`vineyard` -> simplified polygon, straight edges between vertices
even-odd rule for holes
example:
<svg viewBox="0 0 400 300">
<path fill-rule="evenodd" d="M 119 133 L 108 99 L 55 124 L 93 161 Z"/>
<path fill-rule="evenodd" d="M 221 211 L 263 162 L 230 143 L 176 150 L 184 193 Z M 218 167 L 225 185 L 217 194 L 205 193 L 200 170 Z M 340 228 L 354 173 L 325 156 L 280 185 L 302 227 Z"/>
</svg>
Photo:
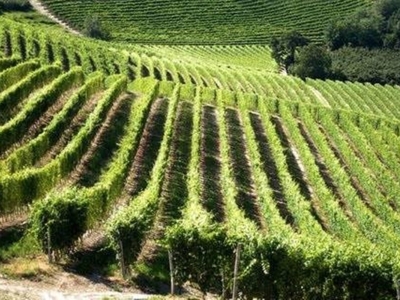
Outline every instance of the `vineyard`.
<svg viewBox="0 0 400 300">
<path fill-rule="evenodd" d="M 17 22 L 4 15 L 0 19 L 0 245 L 7 224 L 16 219 L 30 222 L 25 234 L 34 236 L 35 242 L 51 259 L 71 255 L 86 243 L 105 245 L 113 250 L 124 277 L 152 273 L 168 274 L 172 262 L 177 285 L 190 280 L 204 293 L 211 292 L 229 297 L 233 287 L 234 261 L 240 251 L 239 290 L 242 298 L 291 299 L 393 299 L 400 288 L 400 87 L 332 81 L 306 80 L 280 75 L 267 47 L 257 45 L 235 46 L 192 46 L 132 45 L 102 42 L 70 35 L 51 25 Z M 293 1 L 285 6 L 287 20 L 275 14 L 267 28 L 309 26 L 309 36 L 320 36 L 322 16 L 333 12 L 331 5 L 346 12 L 366 3 L 362 1 L 331 1 L 313 16 L 315 22 L 300 20 L 310 8 L 299 1 Z M 122 11 L 140 24 L 151 14 L 163 28 L 162 16 L 169 16 L 179 3 L 164 6 L 155 14 L 156 3 L 144 1 L 140 10 L 137 2 L 121 1 L 109 13 L 111 18 Z M 232 24 L 258 16 L 256 10 L 271 11 L 279 2 L 222 1 L 213 19 L 236 7 L 242 13 L 232 14 Z M 108 7 L 97 1 L 48 1 L 44 1 L 56 13 L 63 7 L 61 16 L 79 28 L 85 14 L 74 14 L 75 10 L 91 10 L 94 4 L 100 14 Z M 251 37 L 245 28 L 238 36 L 243 42 L 264 41 L 275 31 L 263 32 L 261 36 Z M 183 14 L 197 7 L 185 5 L 177 12 Z M 120 27 L 131 21 L 127 17 L 121 19 Z M 215 38 L 227 38 L 221 30 Z M 208 9 L 205 5 L 197 8 L 199 12 Z M 147 37 L 134 34 L 142 42 Z M 315 5 L 322 5 L 320 1 L 309 1 Z M 178 21 L 193 22 L 189 17 Z"/>
<path fill-rule="evenodd" d="M 111 30 L 113 36 L 116 40 L 141 43 L 176 44 L 264 44 L 270 40 L 272 36 L 277 35 L 286 30 L 298 29 L 314 40 L 320 40 L 324 29 L 330 20 L 344 14 L 350 14 L 358 8 L 371 4 L 372 0 L 344 0 L 326 1 L 314 0 L 305 2 L 300 0 L 282 2 L 278 0 L 268 1 L 235 1 L 231 0 L 205 1 L 180 1 L 176 0 L 138 1 L 127 0 L 119 1 L 111 1 L 44 0 L 43 3 L 58 17 L 77 29 L 83 29 L 87 16 L 95 13 L 100 16 Z M 119 22 L 114 22 L 117 16 Z"/>
</svg>

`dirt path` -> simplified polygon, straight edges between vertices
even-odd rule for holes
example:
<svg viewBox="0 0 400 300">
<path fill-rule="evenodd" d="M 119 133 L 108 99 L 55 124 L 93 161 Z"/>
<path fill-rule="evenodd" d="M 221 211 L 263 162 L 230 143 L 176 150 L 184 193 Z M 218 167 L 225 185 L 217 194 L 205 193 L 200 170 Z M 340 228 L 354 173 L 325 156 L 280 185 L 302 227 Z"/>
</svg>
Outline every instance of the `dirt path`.
<svg viewBox="0 0 400 300">
<path fill-rule="evenodd" d="M 70 32 L 76 35 L 82 36 L 82 35 L 79 31 L 75 30 L 72 28 L 65 22 L 61 20 L 52 14 L 40 1 L 36 0 L 29 0 L 29 1 L 33 8 L 39 12 L 40 13 L 46 16 L 55 22 L 59 24 L 64 28 Z"/>
<path fill-rule="evenodd" d="M 53 300 L 86 299 L 90 300 L 105 299 L 148 299 L 150 295 L 143 294 L 139 291 L 129 288 L 123 288 L 119 291 L 113 290 L 112 287 L 100 282 L 96 282 L 79 276 L 68 273 L 62 273 L 53 277 L 45 279 L 41 281 L 17 280 L 2 279 L 0 273 L 0 300 L 26 300 L 37 300 L 41 299 L 46 300 Z"/>
</svg>

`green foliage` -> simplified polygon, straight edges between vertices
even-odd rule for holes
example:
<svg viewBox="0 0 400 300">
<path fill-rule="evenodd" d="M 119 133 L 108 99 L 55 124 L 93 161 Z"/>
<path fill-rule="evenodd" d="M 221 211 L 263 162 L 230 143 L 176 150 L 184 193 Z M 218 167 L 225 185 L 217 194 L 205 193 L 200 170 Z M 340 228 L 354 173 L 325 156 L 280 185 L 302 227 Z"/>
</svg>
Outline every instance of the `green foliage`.
<svg viewBox="0 0 400 300">
<path fill-rule="evenodd" d="M 365 47 L 372 48 L 381 47 L 383 44 L 383 38 L 381 32 L 382 17 L 372 13 L 367 10 L 362 10 L 352 17 L 337 21 L 330 24 L 326 32 L 326 37 L 328 45 L 333 51 L 344 46 L 357 47 Z"/>
<path fill-rule="evenodd" d="M 332 78 L 343 80 L 377 83 L 398 83 L 396 68 L 397 62 L 397 51 L 392 51 L 400 48 L 400 0 L 380 0 L 373 3 L 370 7 L 360 10 L 351 17 L 337 20 L 331 23 L 327 29 L 326 34 L 326 43 L 331 50 L 336 50 L 332 57 L 334 66 L 334 70 Z M 357 48 L 352 50 L 348 48 Z"/>
<path fill-rule="evenodd" d="M 302 78 L 308 78 L 334 79 L 378 83 L 398 83 L 396 68 L 397 62 L 397 51 L 392 51 L 388 49 L 397 49 L 400 45 L 400 0 L 381 0 L 368 7 L 362 8 L 355 12 L 351 18 L 342 18 L 330 23 L 325 34 L 327 48 L 337 51 L 328 53 L 321 47 L 312 45 L 303 49 L 296 55 L 296 47 L 305 45 L 304 41 L 300 39 L 296 33 L 285 35 L 278 39 L 274 38 L 271 44 L 273 57 L 279 64 L 284 66 L 288 72 Z M 333 60 L 333 71 L 330 70 Z"/>
<path fill-rule="evenodd" d="M 177 85 L 174 90 L 171 101 L 169 105 L 162 143 L 161 144 L 158 156 L 151 172 L 151 178 L 147 188 L 134 199 L 130 202 L 129 206 L 121 210 L 110 219 L 107 223 L 107 235 L 109 236 L 111 245 L 119 255 L 124 257 L 124 260 L 127 265 L 131 265 L 135 260 L 139 252 L 141 244 L 147 231 L 151 229 L 160 200 L 160 196 L 162 185 L 165 175 L 164 171 L 168 162 L 168 152 L 171 142 L 179 91 L 179 85 Z M 126 232 L 131 232 L 131 234 L 126 234 Z"/>
<path fill-rule="evenodd" d="M 84 34 L 89 37 L 104 40 L 108 40 L 112 37 L 110 33 L 102 23 L 98 15 L 91 15 L 86 18 L 84 26 Z"/>
<path fill-rule="evenodd" d="M 372 48 L 378 48 L 382 47 L 391 49 L 400 47 L 400 0 L 381 0 L 375 2 L 372 6 L 359 11 L 350 18 L 341 19 L 331 23 L 328 28 L 326 34 L 326 39 L 329 46 L 333 51 L 344 46 Z"/>
<path fill-rule="evenodd" d="M 307 45 L 310 41 L 300 33 L 296 31 L 292 31 L 285 34 L 279 38 L 273 38 L 271 42 L 272 53 L 272 57 L 276 60 L 278 64 L 283 66 L 287 71 L 294 62 L 295 60 L 295 55 L 298 48 Z"/>
<path fill-rule="evenodd" d="M 88 200 L 85 195 L 75 188 L 60 191 L 56 190 L 48 194 L 45 199 L 37 201 L 33 206 L 30 218 L 30 224 L 35 235 L 39 241 L 44 252 L 47 253 L 49 239 L 51 251 L 59 251 L 66 252 L 72 248 L 77 238 L 83 234 L 86 230 L 86 223 L 88 208 Z"/>
<path fill-rule="evenodd" d="M 231 262 L 231 257 L 233 253 L 231 245 L 227 242 L 225 234 L 221 227 L 215 225 L 207 227 L 201 228 L 193 226 L 185 226 L 185 224 L 177 224 L 169 229 L 166 235 L 164 242 L 173 254 L 176 280 L 181 284 L 185 283 L 189 278 L 198 285 L 204 294 L 210 291 L 221 293 L 222 287 L 221 273 Z"/>
<path fill-rule="evenodd" d="M 61 112 L 55 116 L 47 127 L 45 131 L 25 145 L 20 147 L 6 158 L 4 167 L 12 173 L 16 172 L 33 165 L 48 151 L 51 146 L 55 144 L 64 131 L 67 130 L 68 126 L 75 115 L 88 100 L 96 93 L 103 89 L 104 84 L 103 82 L 104 78 L 102 74 L 97 74 L 89 79 L 87 81 L 75 94 L 71 96 L 68 102 L 64 106 Z"/>
<path fill-rule="evenodd" d="M 30 25 L 18 23 L 3 17 L 0 23 L 0 50 L 5 57 L 11 57 L 15 59 L 21 58 L 25 59 L 38 58 L 42 64 L 52 64 L 56 62 L 61 65 L 64 71 L 67 71 L 75 66 L 81 66 L 86 74 L 88 74 L 97 70 L 102 71 L 107 75 L 123 73 L 121 74 L 136 73 L 135 69 L 131 70 L 128 61 L 129 52 L 125 51 L 122 53 L 115 49 L 111 50 L 110 47 L 106 47 L 99 42 L 92 39 L 82 38 L 78 39 L 65 34 L 57 28 L 41 25 L 37 23 Z"/>
<path fill-rule="evenodd" d="M 22 61 L 18 58 L 1 58 L 0 61 L 0 72 L 6 69 L 16 65 L 17 64 Z"/>
<path fill-rule="evenodd" d="M 16 83 L 17 80 L 22 78 L 27 75 L 31 72 L 38 68 L 39 68 L 40 64 L 36 61 L 30 61 L 28 62 L 19 64 L 18 66 L 9 69 L 3 72 L 0 72 L 0 92 L 4 91 L 6 89 L 12 85 Z M 8 66 L 12 66 L 13 62 L 13 61 L 6 60 L 9 62 Z M 7 66 L 6 62 L 4 62 L 4 66 Z"/>
<path fill-rule="evenodd" d="M 101 174 L 91 188 L 80 190 L 73 188 L 59 192 L 50 190 L 64 177 L 70 175 L 94 141 L 112 104 L 126 89 L 127 79 L 120 75 L 111 75 L 105 80 L 107 89 L 74 136 L 59 153 L 44 166 L 36 166 L 35 162 L 43 157 L 56 141 L 61 132 L 70 129 L 68 124 L 88 98 L 104 90 L 104 77 L 97 73 L 83 79 L 83 71 L 76 71 L 80 88 L 60 108 L 38 137 L 22 143 L 12 154 L 6 153 L 0 162 L 0 213 L 11 212 L 47 194 L 46 199 L 33 203 L 32 225 L 42 248 L 46 251 L 49 236 L 53 251 L 69 251 L 84 231 L 106 221 L 111 246 L 132 267 L 159 212 L 169 220 L 165 224 L 165 239 L 155 241 L 174 253 L 175 276 L 179 283 L 190 281 L 198 284 L 202 291 L 228 294 L 232 288 L 233 262 L 237 245 L 242 246 L 239 274 L 239 290 L 243 298 L 288 299 L 388 299 L 396 297 L 392 279 L 398 278 L 400 220 L 395 210 L 400 207 L 399 160 L 399 88 L 315 80 L 302 81 L 295 77 L 245 70 L 246 59 L 234 66 L 229 59 L 238 54 L 236 47 L 183 47 L 135 46 L 127 50 L 124 46 L 51 34 L 39 34 L 23 26 L 6 22 L 7 27 L 1 24 L 2 51 L 9 46 L 12 51 L 3 51 L 4 56 L 16 55 L 28 58 L 39 56 L 42 64 L 55 60 L 66 70 L 78 64 L 88 73 L 96 69 L 106 74 L 134 72 L 137 78 L 129 87 L 133 93 L 129 98 L 129 120 L 107 165 L 101 165 Z M 171 96 L 162 144 L 147 189 L 113 214 L 113 208 L 117 207 L 133 158 L 136 154 L 152 101 L 161 96 Z M 206 134 L 203 107 L 207 103 L 218 107 L 208 107 L 215 115 L 214 160 L 221 164 L 216 181 L 222 200 L 212 202 L 222 212 L 222 221 L 213 217 L 216 210 L 206 210 L 202 172 L 204 157 L 202 140 Z M 261 228 L 255 225 L 255 217 L 237 206 L 237 196 L 245 179 L 236 180 L 232 163 L 238 160 L 237 149 L 228 142 L 233 138 L 241 138 L 248 161 L 251 178 L 254 182 L 251 190 L 262 214 L 257 216 L 267 225 Z M 8 58 L 0 60 L 4 70 L 0 75 L 2 89 L 21 85 L 24 77 L 31 78 L 39 64 L 35 62 L 21 63 Z M 290 41 L 298 39 L 295 34 L 286 45 L 289 54 L 298 52 L 297 62 L 315 66 L 310 73 L 320 74 L 326 53 L 313 44 L 297 51 Z M 193 101 L 193 129 L 185 125 L 185 145 L 173 147 L 179 101 Z M 292 150 L 296 155 L 296 161 L 301 162 L 306 183 L 314 194 L 308 199 L 302 194 L 287 158 Z M 226 106 L 241 108 L 237 115 L 244 130 L 232 131 L 226 117 Z M 177 184 L 168 213 L 163 211 L 166 199 L 164 185 L 170 181 Z M 174 180 L 167 171 L 174 157 L 185 157 L 174 162 L 185 168 Z M 43 109 L 35 109 L 29 100 L 20 109 L 37 121 Z M 68 87 L 51 77 L 45 98 L 56 98 L 59 94 L 49 91 L 51 86 Z M 152 78 L 139 78 L 142 68 L 164 80 L 169 77 L 169 82 L 159 83 Z M 363 202 L 362 195 L 351 182 L 356 177 L 370 202 Z M 280 181 L 282 195 L 278 199 L 269 179 Z M 266 53 L 257 47 L 243 47 L 239 53 Z M 289 222 L 279 209 L 284 202 L 294 221 Z M 19 127 L 18 132 L 26 130 L 29 119 L 18 117 Z M 197 87 L 175 85 L 178 81 L 196 82 Z M 224 57 L 218 67 L 207 67 L 220 60 L 209 57 Z M 2 135 L 2 144 L 5 139 L 14 140 L 12 133 Z M 264 159 L 267 154 L 276 165 L 275 169 Z M 180 198 L 180 190 L 187 189 L 188 194 Z M 326 179 L 327 174 L 336 187 L 331 187 Z M 189 136 L 191 141 L 189 166 L 188 145 Z M 79 163 L 90 176 L 90 168 Z M 27 94 L 17 100 L 23 104 Z M 283 143 L 281 135 L 286 135 L 287 144 Z M 283 133 L 276 132 L 280 122 Z M 249 60 L 253 67 L 260 62 Z M 258 117 L 259 127 L 253 124 Z"/>
<path fill-rule="evenodd" d="M 127 79 L 122 75 L 106 92 L 98 102 L 96 106 L 76 135 L 60 153 L 57 157 L 41 168 L 28 168 L 22 171 L 2 177 L 0 181 L 0 191 L 2 200 L 0 203 L 2 211 L 6 211 L 11 207 L 17 207 L 24 204 L 27 204 L 42 196 L 58 182 L 62 178 L 69 174 L 76 165 L 87 150 L 98 128 L 103 121 L 113 103 L 126 89 Z M 60 78 L 67 78 L 77 71 L 72 69 L 70 72 Z M 102 209 L 104 205 L 100 205 L 98 209 Z M 63 84 L 61 80 L 55 83 Z"/>
<path fill-rule="evenodd" d="M 294 236 L 289 240 L 273 235 L 255 240 L 234 241 L 229 239 L 224 232 L 214 226 L 208 227 L 196 227 L 180 224 L 170 228 L 165 240 L 174 256 L 175 275 L 178 282 L 195 281 L 203 292 L 210 291 L 221 294 L 229 292 L 232 288 L 233 264 L 238 242 L 242 245 L 241 250 L 239 274 L 239 289 L 243 297 L 250 298 L 277 299 L 345 299 L 355 297 L 362 299 L 389 299 L 394 296 L 395 292 L 392 285 L 392 266 L 370 252 L 364 252 L 357 250 L 357 245 L 322 245 L 317 242 L 306 238 L 298 240 Z"/>
<path fill-rule="evenodd" d="M 83 80 L 83 74 L 80 68 L 77 68 L 61 76 L 52 82 L 50 86 L 46 88 L 34 98 L 25 105 L 24 109 L 8 122 L 0 127 L 0 137 L 9 136 L 2 145 L 0 149 L 5 149 L 13 143 L 14 143 L 23 136 L 26 131 L 39 116 L 57 99 L 67 90 L 71 88 L 78 83 Z M 28 82 L 27 90 L 23 90 L 22 95 L 15 93 L 12 94 L 14 102 L 18 97 L 23 98 L 29 95 L 29 85 L 35 84 L 35 82 Z M 55 67 L 47 69 L 51 77 L 48 79 L 55 79 L 55 75 L 58 75 L 59 69 Z M 46 78 L 43 76 L 41 79 L 45 82 Z M 8 100 L 10 98 L 3 98 L 4 100 Z M 43 84 L 43 82 L 41 83 L 36 82 L 36 84 Z M 8 104 L 6 101 L 2 103 Z M 39 78 L 35 80 L 40 80 Z"/>
<path fill-rule="evenodd" d="M 130 265 L 135 262 L 146 233 L 151 227 L 154 211 L 156 208 L 154 205 L 143 207 L 146 201 L 154 202 L 154 198 L 158 196 L 157 194 L 146 192 L 134 200 L 138 202 L 141 207 L 139 207 L 140 212 L 135 212 L 133 205 L 130 209 L 125 209 L 113 217 L 113 219 L 108 221 L 107 228 L 107 235 L 110 240 L 110 244 L 120 257 L 122 256 L 126 264 Z"/>
<path fill-rule="evenodd" d="M 301 48 L 296 58 L 293 73 L 303 79 L 308 78 L 306 77 L 315 78 L 325 79 L 330 76 L 331 72 L 332 61 L 330 55 L 326 49 L 322 46 L 311 44 L 311 45 Z"/>
<path fill-rule="evenodd" d="M 384 39 L 384 45 L 389 48 L 391 48 L 400 49 L 400 8 L 388 18 L 386 25 L 386 32 L 387 32 Z M 400 6 L 400 4 L 397 5 Z"/>
<path fill-rule="evenodd" d="M 2 9 L 3 9 L 7 11 L 15 11 L 13 10 L 20 11 L 27 11 L 31 9 L 32 8 L 28 0 L 0 0 L 0 13 Z"/>
<path fill-rule="evenodd" d="M 389 19 L 393 14 L 393 13 L 398 11 L 400 8 L 400 1 L 396 0 L 378 0 L 380 1 L 376 1 L 375 8 L 376 12 L 383 16 L 385 19 Z"/>
<path fill-rule="evenodd" d="M 383 50 L 376 49 L 370 50 L 363 48 L 355 48 L 345 47 L 332 52 L 332 69 L 334 78 L 344 80 L 375 83 L 386 84 L 400 84 L 400 75 L 398 71 L 400 67 L 399 60 L 400 50 L 382 49 Z"/>
</svg>

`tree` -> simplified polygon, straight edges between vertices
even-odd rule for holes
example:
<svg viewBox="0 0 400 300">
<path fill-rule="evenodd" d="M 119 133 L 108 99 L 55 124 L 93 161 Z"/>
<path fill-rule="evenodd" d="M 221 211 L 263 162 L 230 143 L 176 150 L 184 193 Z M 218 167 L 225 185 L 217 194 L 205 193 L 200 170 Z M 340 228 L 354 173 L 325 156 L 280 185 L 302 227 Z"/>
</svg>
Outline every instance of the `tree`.
<svg viewBox="0 0 400 300">
<path fill-rule="evenodd" d="M 327 79 L 331 73 L 332 61 L 329 52 L 323 47 L 315 44 L 311 44 L 306 46 L 301 49 L 296 57 L 295 62 L 294 69 L 293 73 L 303 79 L 307 77 L 312 78 Z"/>
<path fill-rule="evenodd" d="M 355 47 L 361 47 L 370 49 L 377 48 L 389 48 L 391 49 L 400 48 L 400 0 L 378 0 L 371 7 L 363 8 L 345 19 L 337 20 L 331 23 L 327 29 L 326 34 L 326 41 L 331 50 L 336 50 L 344 46 Z"/>
<path fill-rule="evenodd" d="M 379 0 L 375 5 L 375 10 L 378 14 L 383 16 L 385 19 L 389 19 L 396 11 L 400 10 L 400 0 Z"/>
<path fill-rule="evenodd" d="M 91 15 L 93 16 L 88 16 L 85 21 L 84 28 L 84 34 L 89 37 L 99 39 L 105 40 L 109 40 L 111 37 L 111 35 L 109 31 L 101 22 L 98 16 L 96 15 Z"/>
<path fill-rule="evenodd" d="M 386 34 L 384 38 L 384 46 L 388 48 L 396 49 L 400 49 L 400 9 L 399 9 L 391 15 L 387 21 L 386 26 Z"/>
<path fill-rule="evenodd" d="M 294 63 L 295 55 L 297 48 L 307 45 L 310 41 L 300 33 L 296 31 L 290 31 L 285 34 L 279 38 L 273 38 L 271 42 L 272 53 L 272 57 L 276 60 L 278 64 L 282 66 L 287 70 L 288 70 L 290 66 Z"/>
<path fill-rule="evenodd" d="M 383 46 L 383 36 L 381 31 L 383 20 L 381 16 L 372 12 L 371 10 L 362 9 L 350 18 L 337 20 L 328 25 L 325 35 L 326 41 L 331 50 L 336 50 L 345 46 L 356 47 L 375 48 Z"/>
<path fill-rule="evenodd" d="M 27 11 L 31 9 L 31 6 L 28 0 L 0 0 L 0 14 L 2 10 L 8 10 Z"/>
</svg>

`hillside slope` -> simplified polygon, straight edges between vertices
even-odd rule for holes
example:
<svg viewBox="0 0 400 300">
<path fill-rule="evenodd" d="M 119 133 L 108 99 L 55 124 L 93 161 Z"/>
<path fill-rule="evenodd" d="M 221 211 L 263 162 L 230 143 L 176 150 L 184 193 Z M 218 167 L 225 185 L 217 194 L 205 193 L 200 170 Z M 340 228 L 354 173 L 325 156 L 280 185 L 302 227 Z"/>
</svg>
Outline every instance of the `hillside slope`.
<svg viewBox="0 0 400 300">
<path fill-rule="evenodd" d="M 331 19 L 351 13 L 357 8 L 367 5 L 371 0 L 336 0 L 332 1 L 312 0 L 308 1 L 294 0 L 289 1 L 275 0 L 270 1 L 262 0 L 254 1 L 222 0 L 212 1 L 198 0 L 192 1 L 170 0 L 158 0 L 154 1 L 146 0 L 139 1 L 131 0 L 118 0 L 100 1 L 88 0 L 84 1 L 70 0 L 41 0 L 45 5 L 57 16 L 78 29 L 82 29 L 86 18 L 90 15 L 97 14 L 111 30 L 116 40 L 145 43 L 192 44 L 260 44 L 268 42 L 271 37 L 286 30 L 297 29 L 314 40 L 320 40 L 327 24 Z"/>
<path fill-rule="evenodd" d="M 243 297 L 271 299 L 394 299 L 400 271 L 400 182 L 400 87 L 301 79 L 255 68 L 259 57 L 270 50 L 262 46 L 197 47 L 191 46 L 128 46 L 115 43 L 111 44 L 74 36 L 47 25 L 11 21 L 6 13 L 0 17 L 0 260 L 9 263 L 11 258 L 32 257 L 42 251 L 55 258 L 59 249 L 72 259 L 71 251 L 85 250 L 82 245 L 109 246 L 113 260 L 104 267 L 120 266 L 125 278 L 132 269 L 141 276 L 169 281 L 168 248 L 177 272 L 177 283 L 194 282 L 204 291 L 232 290 L 233 256 L 241 250 L 240 289 Z M 30 228 L 23 237 L 4 238 L 5 223 L 16 216 L 29 220 Z M 100 235 L 99 244 L 91 243 L 89 236 Z"/>
</svg>

